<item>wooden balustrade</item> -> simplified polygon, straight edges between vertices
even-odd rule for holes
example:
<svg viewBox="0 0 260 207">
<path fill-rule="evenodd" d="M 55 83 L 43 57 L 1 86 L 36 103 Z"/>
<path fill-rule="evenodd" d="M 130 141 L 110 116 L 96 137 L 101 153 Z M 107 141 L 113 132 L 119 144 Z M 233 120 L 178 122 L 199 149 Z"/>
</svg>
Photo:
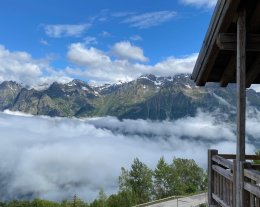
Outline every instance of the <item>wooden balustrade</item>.
<svg viewBox="0 0 260 207">
<path fill-rule="evenodd" d="M 209 206 L 214 207 L 218 206 L 227 207 L 235 207 L 236 205 L 235 195 L 236 167 L 236 155 L 224 154 L 218 154 L 218 150 L 209 150 L 208 153 L 208 202 Z M 243 170 L 244 174 L 244 180 L 243 180 L 245 199 L 244 207 L 260 207 L 260 165 L 254 164 L 253 165 L 252 160 L 260 160 L 260 156 L 256 155 L 246 155 L 247 162 L 242 163 Z"/>
</svg>

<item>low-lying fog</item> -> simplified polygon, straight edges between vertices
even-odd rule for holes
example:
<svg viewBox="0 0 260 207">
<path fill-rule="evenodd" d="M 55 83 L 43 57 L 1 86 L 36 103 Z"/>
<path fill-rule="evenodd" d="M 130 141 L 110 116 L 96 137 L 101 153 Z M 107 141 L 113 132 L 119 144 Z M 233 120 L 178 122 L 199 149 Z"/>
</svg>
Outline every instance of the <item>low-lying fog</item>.
<svg viewBox="0 0 260 207">
<path fill-rule="evenodd" d="M 39 197 L 45 199 L 55 200 L 70 199 L 76 194 L 87 202 L 97 197 L 99 189 L 103 188 L 108 195 L 117 192 L 118 180 L 121 167 L 130 168 L 133 159 L 137 157 L 153 169 L 162 155 L 170 163 L 173 157 L 177 157 L 194 159 L 200 166 L 206 168 L 207 148 L 215 148 L 224 153 L 235 153 L 235 124 L 217 121 L 217 113 L 211 114 L 199 111 L 195 117 L 188 117 L 172 121 L 165 121 L 125 120 L 121 121 L 113 117 L 98 118 L 79 120 L 80 119 L 55 118 L 32 116 L 7 111 L 0 114 L 0 200 L 22 198 Z M 253 111 L 247 121 L 247 136 L 250 138 L 246 145 L 247 153 L 253 153 L 259 145 L 260 129 L 260 117 L 258 111 Z"/>
</svg>

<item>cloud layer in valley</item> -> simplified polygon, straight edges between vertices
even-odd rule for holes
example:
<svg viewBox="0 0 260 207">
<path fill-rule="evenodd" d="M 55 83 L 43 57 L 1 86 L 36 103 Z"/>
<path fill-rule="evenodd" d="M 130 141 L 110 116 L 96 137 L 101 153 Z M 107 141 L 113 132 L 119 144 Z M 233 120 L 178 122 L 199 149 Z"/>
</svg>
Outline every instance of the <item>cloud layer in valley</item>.
<svg viewBox="0 0 260 207">
<path fill-rule="evenodd" d="M 7 199 L 37 197 L 54 200 L 69 199 L 75 194 L 88 201 L 96 197 L 100 188 L 103 188 L 108 195 L 117 191 L 117 181 L 121 167 L 129 168 L 135 156 L 153 168 L 158 160 L 163 155 L 168 162 L 174 157 L 194 158 L 200 166 L 206 168 L 207 148 L 216 148 L 225 153 L 235 152 L 235 126 L 232 124 L 218 123 L 215 114 L 208 114 L 199 111 L 195 117 L 188 117 L 172 121 L 159 122 L 146 120 L 126 120 L 120 121 L 116 118 L 112 117 L 87 119 L 83 120 L 75 119 L 26 116 L 8 111 L 0 114 L 0 129 L 1 133 L 0 144 L 0 178 L 1 188 L 6 190 L 0 192 L 0 199 Z M 254 116 L 248 120 L 248 135 L 260 136 L 254 126 L 260 123 L 259 116 Z M 251 143 L 247 143 L 247 153 L 253 153 L 256 147 Z"/>
</svg>

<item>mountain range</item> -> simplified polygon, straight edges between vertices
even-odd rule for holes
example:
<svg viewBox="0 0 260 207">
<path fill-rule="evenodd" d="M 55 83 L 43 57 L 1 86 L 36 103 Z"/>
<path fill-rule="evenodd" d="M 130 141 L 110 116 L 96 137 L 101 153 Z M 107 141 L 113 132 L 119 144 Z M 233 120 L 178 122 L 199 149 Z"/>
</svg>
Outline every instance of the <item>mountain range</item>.
<svg viewBox="0 0 260 207">
<path fill-rule="evenodd" d="M 176 75 L 172 77 L 158 77 L 150 74 L 144 75 L 130 82 L 119 82 L 115 84 L 105 84 L 101 86 L 93 86 L 81 80 L 74 80 L 65 84 L 55 82 L 44 89 L 38 89 L 25 87 L 13 81 L 5 81 L 0 84 L 0 111 L 8 110 L 18 111 L 35 115 L 42 115 L 64 117 L 86 117 L 109 116 L 115 116 L 121 119 L 125 118 L 132 119 L 170 120 L 195 115 L 198 109 L 202 109 L 204 111 L 213 112 L 217 110 L 223 114 L 230 114 L 229 118 L 234 117 L 236 109 L 236 89 L 235 85 L 230 85 L 226 88 L 222 88 L 215 84 L 207 84 L 206 87 L 197 87 L 191 79 L 189 74 Z M 260 110 L 260 94 L 252 89 L 247 89 L 247 98 L 248 104 Z"/>
</svg>

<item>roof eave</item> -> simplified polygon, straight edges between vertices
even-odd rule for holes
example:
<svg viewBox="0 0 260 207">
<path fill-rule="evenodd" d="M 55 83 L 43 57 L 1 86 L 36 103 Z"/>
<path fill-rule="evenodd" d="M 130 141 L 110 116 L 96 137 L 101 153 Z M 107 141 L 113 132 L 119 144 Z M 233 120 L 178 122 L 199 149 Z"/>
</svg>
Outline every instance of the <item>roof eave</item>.
<svg viewBox="0 0 260 207">
<path fill-rule="evenodd" d="M 208 83 L 208 76 L 210 73 L 212 68 L 212 64 L 215 60 L 219 51 L 219 50 L 216 44 L 217 37 L 220 32 L 226 32 L 227 29 L 232 22 L 233 21 L 233 17 L 240 3 L 240 0 L 219 0 L 216 6 L 207 32 L 197 60 L 191 77 L 196 83 L 196 85 L 200 86 L 204 86 L 207 81 Z"/>
</svg>

